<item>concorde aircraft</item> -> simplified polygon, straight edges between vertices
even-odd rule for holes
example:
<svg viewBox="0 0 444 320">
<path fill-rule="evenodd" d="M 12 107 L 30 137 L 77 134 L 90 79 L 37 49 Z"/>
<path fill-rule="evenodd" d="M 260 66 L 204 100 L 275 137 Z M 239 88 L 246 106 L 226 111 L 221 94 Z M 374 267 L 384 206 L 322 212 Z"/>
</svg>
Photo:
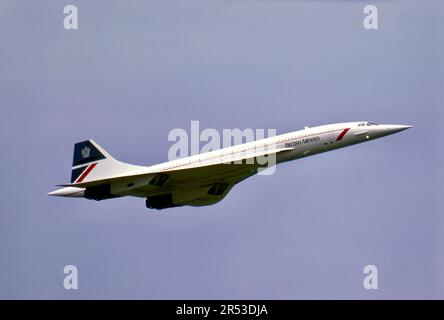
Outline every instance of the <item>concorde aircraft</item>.
<svg viewBox="0 0 444 320">
<path fill-rule="evenodd" d="M 271 137 L 183 158 L 147 167 L 128 164 L 115 159 L 93 140 L 87 140 L 75 144 L 70 184 L 58 185 L 63 188 L 48 193 L 49 196 L 76 197 L 97 200 L 102 200 L 126 196 L 146 198 L 146 208 L 161 209 L 187 205 L 192 206 L 203 206 L 215 204 L 224 198 L 234 185 L 255 174 L 269 164 L 263 159 L 274 159 L 276 164 L 305 157 L 371 140 L 399 132 L 412 127 L 407 125 L 385 125 L 368 122 L 348 122 L 318 126 Z"/>
</svg>

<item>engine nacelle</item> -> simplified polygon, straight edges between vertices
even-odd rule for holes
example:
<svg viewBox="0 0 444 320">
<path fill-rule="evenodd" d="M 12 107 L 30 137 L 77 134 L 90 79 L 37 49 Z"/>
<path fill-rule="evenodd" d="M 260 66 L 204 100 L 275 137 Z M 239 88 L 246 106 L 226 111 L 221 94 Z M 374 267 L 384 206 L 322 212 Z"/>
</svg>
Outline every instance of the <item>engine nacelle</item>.
<svg viewBox="0 0 444 320">
<path fill-rule="evenodd" d="M 146 202 L 146 207 L 152 209 L 159 209 L 157 210 L 168 208 L 181 206 L 182 205 L 174 204 L 173 201 L 172 193 L 168 193 L 168 194 L 159 195 L 147 197 Z"/>
<path fill-rule="evenodd" d="M 101 200 L 109 199 L 118 197 L 120 197 L 115 195 L 111 194 L 111 188 L 109 184 L 105 185 L 103 185 L 91 187 L 87 187 L 84 192 L 84 196 L 85 198 L 98 201 Z"/>
</svg>

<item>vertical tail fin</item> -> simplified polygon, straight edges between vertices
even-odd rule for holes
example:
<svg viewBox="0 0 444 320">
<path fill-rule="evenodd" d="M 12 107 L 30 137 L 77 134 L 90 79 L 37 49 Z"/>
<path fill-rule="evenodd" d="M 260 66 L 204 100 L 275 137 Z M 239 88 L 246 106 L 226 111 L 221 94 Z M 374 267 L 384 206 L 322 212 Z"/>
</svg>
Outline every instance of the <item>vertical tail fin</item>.
<svg viewBox="0 0 444 320">
<path fill-rule="evenodd" d="M 113 175 L 122 174 L 130 170 L 139 167 L 120 162 L 115 159 L 98 144 L 92 140 L 86 140 L 75 144 L 74 147 L 73 161 L 71 175 L 71 183 L 77 183 L 100 179 L 105 179 Z"/>
</svg>

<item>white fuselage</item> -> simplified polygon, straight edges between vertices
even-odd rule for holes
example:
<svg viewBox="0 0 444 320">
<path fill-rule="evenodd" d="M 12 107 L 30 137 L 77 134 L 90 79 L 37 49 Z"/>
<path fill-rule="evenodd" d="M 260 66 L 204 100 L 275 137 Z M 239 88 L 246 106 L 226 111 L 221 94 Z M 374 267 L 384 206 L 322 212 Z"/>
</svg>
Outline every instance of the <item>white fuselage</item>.
<svg viewBox="0 0 444 320">
<path fill-rule="evenodd" d="M 401 131 L 411 127 L 402 125 L 378 125 L 367 122 L 349 122 L 343 123 L 324 125 L 305 129 L 275 136 L 213 151 L 195 155 L 155 165 L 148 167 L 151 172 L 159 172 L 167 170 L 183 169 L 196 166 L 214 163 L 223 157 L 227 162 L 240 156 L 250 154 L 254 155 L 258 149 L 278 149 L 285 148 L 291 150 L 277 155 L 277 163 L 296 159 L 371 140 Z"/>
<path fill-rule="evenodd" d="M 272 165 L 286 161 L 297 159 L 371 140 L 405 130 L 412 126 L 402 125 L 384 125 L 367 122 L 346 122 L 319 126 L 305 129 L 208 152 L 150 166 L 138 166 L 125 164 L 114 159 L 102 148 L 95 144 L 105 159 L 94 161 L 89 165 L 80 164 L 79 166 L 87 169 L 70 185 L 49 193 L 48 195 L 70 197 L 85 197 L 85 187 L 106 183 L 110 184 L 110 193 L 114 196 L 122 196 L 129 195 L 143 197 L 165 192 L 162 188 L 151 188 L 150 185 L 157 184 L 151 179 L 156 179 L 165 174 L 172 175 L 176 172 L 193 172 L 186 179 L 180 178 L 184 185 L 178 183 L 174 186 L 179 189 L 194 190 L 203 185 L 210 185 L 218 179 L 217 172 L 204 172 L 203 168 L 226 163 L 235 163 L 239 160 L 245 161 L 257 159 L 264 155 L 269 159 L 271 155 L 275 155 Z M 239 174 L 240 176 L 230 176 L 231 172 L 222 172 L 231 185 L 252 174 L 245 172 L 236 172 L 240 167 L 227 168 L 227 170 L 234 170 L 233 175 Z M 73 170 L 77 170 L 77 166 L 73 166 Z M 268 168 L 271 163 L 267 163 Z M 86 185 L 82 183 L 86 181 Z"/>
</svg>

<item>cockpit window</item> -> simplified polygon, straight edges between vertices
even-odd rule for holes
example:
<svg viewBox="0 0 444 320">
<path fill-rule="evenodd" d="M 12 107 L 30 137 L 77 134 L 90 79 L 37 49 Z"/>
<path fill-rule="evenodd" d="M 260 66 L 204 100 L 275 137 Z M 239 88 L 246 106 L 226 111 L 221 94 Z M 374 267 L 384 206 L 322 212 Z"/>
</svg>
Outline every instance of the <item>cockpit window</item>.
<svg viewBox="0 0 444 320">
<path fill-rule="evenodd" d="M 368 123 L 365 125 L 369 126 L 373 126 L 378 125 L 378 124 L 371 122 L 367 122 Z"/>
</svg>

